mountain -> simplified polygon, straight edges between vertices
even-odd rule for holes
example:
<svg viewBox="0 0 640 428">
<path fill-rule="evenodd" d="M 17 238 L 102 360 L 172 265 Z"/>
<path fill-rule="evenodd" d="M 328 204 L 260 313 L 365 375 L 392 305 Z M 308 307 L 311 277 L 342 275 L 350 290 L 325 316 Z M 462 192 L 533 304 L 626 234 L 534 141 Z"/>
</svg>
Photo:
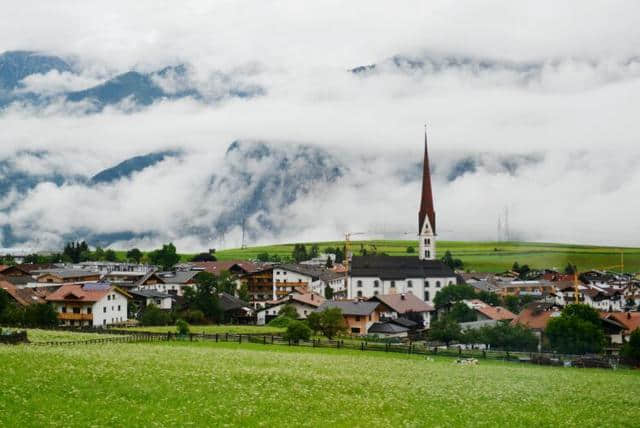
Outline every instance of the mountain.
<svg viewBox="0 0 640 428">
<path fill-rule="evenodd" d="M 21 91 L 21 80 L 35 74 L 44 74 L 53 70 L 77 74 L 83 70 L 74 70 L 63 58 L 26 51 L 12 51 L 0 54 L 0 108 L 15 102 L 36 106 L 45 107 L 52 102 L 62 100 L 70 103 L 89 102 L 85 109 L 87 113 L 99 112 L 106 106 L 118 104 L 126 100 L 131 102 L 128 109 L 148 106 L 159 100 L 190 97 L 204 103 L 216 103 L 228 98 L 246 98 L 264 95 L 265 91 L 262 87 L 246 82 L 236 76 L 231 76 L 218 72 L 211 73 L 210 81 L 204 82 L 193 81 L 189 66 L 184 64 L 165 67 L 159 70 L 147 73 L 131 70 L 112 77 L 97 85 L 83 90 L 62 92 L 55 95 Z"/>
<path fill-rule="evenodd" d="M 53 70 L 60 72 L 71 72 L 72 70 L 69 64 L 59 57 L 47 55 L 30 51 L 8 51 L 0 55 L 0 89 L 5 90 L 12 90 L 18 88 L 21 80 L 30 75 L 35 74 L 43 74 Z"/>
<path fill-rule="evenodd" d="M 113 167 L 104 170 L 93 176 L 88 182 L 93 185 L 110 183 L 125 178 L 130 178 L 134 173 L 139 172 L 147 168 L 155 165 L 163 161 L 168 158 L 179 156 L 180 153 L 176 151 L 162 151 L 133 157 L 124 161 Z"/>
</svg>

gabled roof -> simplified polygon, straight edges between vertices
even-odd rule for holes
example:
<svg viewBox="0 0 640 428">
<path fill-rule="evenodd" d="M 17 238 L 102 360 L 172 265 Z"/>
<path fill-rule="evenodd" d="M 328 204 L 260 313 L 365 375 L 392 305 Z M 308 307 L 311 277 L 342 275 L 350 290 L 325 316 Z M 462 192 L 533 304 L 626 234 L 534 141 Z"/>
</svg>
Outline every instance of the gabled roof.
<svg viewBox="0 0 640 428">
<path fill-rule="evenodd" d="M 356 277 L 378 277 L 384 280 L 402 279 L 411 278 L 426 278 L 455 277 L 455 274 L 451 268 L 439 260 L 421 260 L 416 256 L 353 256 L 351 264 L 351 276 Z"/>
<path fill-rule="evenodd" d="M 56 302 L 71 301 L 96 302 L 98 301 L 111 292 L 116 292 L 130 298 L 131 295 L 120 289 L 107 284 L 96 283 L 83 285 L 77 284 L 64 284 L 54 292 L 47 296 L 46 300 Z"/>
<path fill-rule="evenodd" d="M 343 301 L 326 301 L 314 311 L 322 311 L 329 308 L 338 308 L 342 310 L 343 315 L 362 316 L 368 316 L 377 309 L 380 304 L 379 302 L 365 301 Z"/>
<path fill-rule="evenodd" d="M 14 285 L 7 281 L 0 280 L 0 289 L 5 290 L 19 305 L 25 306 L 36 303 L 45 303 L 45 300 L 36 294 L 33 290 L 28 288 L 20 289 L 16 288 Z"/>
<path fill-rule="evenodd" d="M 227 312 L 249 306 L 248 303 L 230 294 L 222 291 L 219 295 L 219 305 L 223 312 Z"/>
<path fill-rule="evenodd" d="M 615 320 L 620 324 L 622 324 L 630 333 L 636 329 L 640 328 L 640 312 L 613 312 L 605 315 L 606 318 Z"/>
<path fill-rule="evenodd" d="M 511 325 L 520 324 L 531 329 L 542 330 L 546 329 L 547 323 L 553 317 L 560 316 L 561 312 L 553 306 L 536 302 L 523 309 L 518 316 L 511 321 Z"/>
<path fill-rule="evenodd" d="M 173 298 L 173 296 L 169 294 L 150 289 L 149 290 L 145 289 L 142 289 L 138 290 L 129 290 L 128 293 L 135 297 L 137 296 L 145 298 Z"/>
<path fill-rule="evenodd" d="M 465 300 L 465 303 L 471 308 L 475 310 L 488 318 L 492 320 L 501 321 L 512 320 L 516 318 L 517 316 L 507 309 L 503 307 L 499 306 L 493 306 L 489 305 L 482 301 L 478 299 L 474 299 L 470 300 Z"/>
<path fill-rule="evenodd" d="M 409 329 L 420 326 L 419 325 L 419 324 L 413 321 L 406 318 L 398 317 L 400 318 L 396 318 L 389 320 L 387 321 L 389 322 Z"/>
<path fill-rule="evenodd" d="M 429 303 L 425 302 L 409 292 L 410 293 L 378 295 L 370 298 L 367 301 L 377 301 L 382 303 L 394 311 L 400 314 L 403 314 L 411 312 L 432 312 L 435 308 Z"/>
<path fill-rule="evenodd" d="M 192 280 L 197 275 L 201 272 L 199 271 L 177 271 L 175 272 L 155 272 L 155 276 L 160 279 L 163 283 L 168 284 L 185 284 Z"/>
<path fill-rule="evenodd" d="M 305 275 L 311 276 L 313 280 L 319 279 L 322 274 L 327 270 L 320 267 L 310 265 L 290 264 L 281 264 L 274 266 L 274 269 L 278 269 L 285 270 L 298 273 Z"/>
<path fill-rule="evenodd" d="M 192 265 L 203 270 L 218 276 L 221 272 L 228 271 L 234 267 L 246 273 L 254 272 L 260 269 L 260 266 L 252 262 L 244 260 L 230 260 L 226 261 L 219 261 L 197 262 L 193 262 Z"/>
<path fill-rule="evenodd" d="M 100 276 L 100 272 L 93 271 L 74 269 L 50 269 L 42 271 L 32 271 L 40 277 L 47 275 L 51 275 L 56 276 L 63 279 L 76 278 L 91 276 Z"/>
<path fill-rule="evenodd" d="M 303 293 L 293 292 L 276 301 L 276 304 L 285 303 L 291 301 L 299 302 L 300 303 L 315 307 L 318 307 L 323 304 L 326 300 L 324 297 L 315 293 Z"/>
</svg>

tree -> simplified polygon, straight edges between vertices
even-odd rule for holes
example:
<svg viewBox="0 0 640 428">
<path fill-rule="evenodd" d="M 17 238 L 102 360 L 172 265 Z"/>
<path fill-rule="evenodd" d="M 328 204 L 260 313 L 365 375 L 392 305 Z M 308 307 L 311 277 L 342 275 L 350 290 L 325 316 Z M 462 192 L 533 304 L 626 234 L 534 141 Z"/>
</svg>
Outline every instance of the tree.
<svg viewBox="0 0 640 428">
<path fill-rule="evenodd" d="M 325 265 L 325 267 L 330 269 L 331 268 L 333 267 L 333 263 L 332 259 L 330 255 L 328 255 L 327 258 Z"/>
<path fill-rule="evenodd" d="M 152 264 L 160 266 L 164 270 L 170 270 L 173 266 L 179 262 L 180 258 L 176 251 L 176 247 L 171 243 L 163 245 L 162 249 L 158 249 L 153 251 L 149 253 L 149 259 Z"/>
<path fill-rule="evenodd" d="M 329 300 L 333 298 L 334 292 L 332 288 L 328 285 L 326 285 L 324 291 L 325 299 Z"/>
<path fill-rule="evenodd" d="M 248 289 L 248 286 L 246 282 L 243 282 L 237 290 L 237 297 L 241 300 L 245 302 L 248 302 L 250 297 Z"/>
<path fill-rule="evenodd" d="M 10 305 L 12 300 L 10 296 L 5 290 L 0 288 L 0 318 L 2 315 L 9 306 Z"/>
<path fill-rule="evenodd" d="M 636 328 L 630 335 L 629 342 L 624 344 L 621 350 L 621 354 L 631 365 L 638 366 L 640 365 L 640 328 Z"/>
<path fill-rule="evenodd" d="M 548 323 L 545 332 L 550 344 L 551 348 L 561 353 L 575 354 L 596 353 L 600 351 L 604 344 L 605 340 L 598 312 L 594 309 L 586 305 L 580 304 L 572 304 L 565 307 L 559 317 L 551 318 Z"/>
<path fill-rule="evenodd" d="M 217 283 L 216 287 L 219 292 L 224 292 L 232 295 L 236 294 L 237 285 L 230 272 L 228 271 L 222 271 L 218 276 L 216 281 Z"/>
<path fill-rule="evenodd" d="M 495 293 L 487 291 L 481 290 L 476 292 L 477 298 L 485 303 L 486 303 L 492 306 L 497 306 L 501 305 L 501 301 L 500 296 L 499 296 Z"/>
<path fill-rule="evenodd" d="M 45 303 L 27 305 L 24 309 L 24 323 L 26 327 L 53 327 L 58 325 L 57 313 L 51 304 Z"/>
<path fill-rule="evenodd" d="M 142 259 L 143 255 L 141 251 L 137 248 L 133 248 L 126 253 L 126 256 L 128 260 L 136 263 L 139 264 Z"/>
<path fill-rule="evenodd" d="M 209 253 L 199 253 L 191 258 L 190 262 L 208 262 L 217 261 L 217 259 L 213 254 Z"/>
<path fill-rule="evenodd" d="M 289 323 L 287 327 L 286 331 L 284 335 L 285 339 L 297 342 L 301 340 L 309 340 L 311 336 L 311 330 L 309 326 L 305 323 L 301 321 L 294 320 Z"/>
<path fill-rule="evenodd" d="M 268 252 L 263 252 L 256 255 L 257 260 L 262 262 L 266 262 L 270 261 L 270 257 Z"/>
<path fill-rule="evenodd" d="M 448 345 L 453 341 L 461 338 L 461 331 L 458 322 L 450 316 L 446 316 L 431 323 L 429 334 L 430 340 L 444 342 L 448 348 Z"/>
<path fill-rule="evenodd" d="M 565 268 L 564 271 L 564 273 L 568 275 L 572 275 L 576 273 L 577 271 L 577 266 L 570 263 L 568 263 Z"/>
<path fill-rule="evenodd" d="M 344 320 L 341 309 L 336 307 L 337 308 L 328 308 L 320 312 L 313 312 L 307 316 L 307 322 L 310 328 L 315 332 L 320 332 L 329 339 L 331 339 L 341 332 L 345 332 L 347 330 L 347 326 Z"/>
<path fill-rule="evenodd" d="M 302 261 L 308 260 L 309 258 L 307 254 L 306 248 L 304 244 L 295 244 L 292 253 L 292 259 L 297 263 L 301 262 Z"/>
<path fill-rule="evenodd" d="M 177 334 L 181 336 L 186 336 L 189 334 L 190 330 L 189 325 L 186 321 L 182 319 L 178 319 L 176 323 Z"/>
<path fill-rule="evenodd" d="M 107 249 L 104 254 L 104 259 L 107 261 L 111 262 L 115 262 L 119 259 L 117 259 L 117 255 L 115 251 L 111 249 Z"/>
<path fill-rule="evenodd" d="M 78 242 L 74 241 L 66 244 L 63 251 L 63 255 L 69 260 L 74 263 L 78 263 L 82 261 L 86 261 L 88 259 L 89 251 L 88 244 L 84 241 Z"/>
<path fill-rule="evenodd" d="M 464 299 L 472 299 L 476 298 L 476 294 L 475 290 L 472 286 L 465 284 L 452 284 L 444 287 L 437 292 L 433 300 L 436 308 L 443 308 L 451 303 L 460 301 Z"/>
<path fill-rule="evenodd" d="M 519 273 L 520 269 L 520 266 L 518 262 L 516 261 L 515 261 L 512 266 L 512 271 L 517 272 Z"/>
<path fill-rule="evenodd" d="M 415 253 L 415 248 L 412 246 L 408 246 L 406 249 L 406 253 L 411 254 Z"/>
<path fill-rule="evenodd" d="M 538 339 L 532 331 L 524 326 L 520 325 L 511 325 L 505 322 L 500 322 L 493 326 L 485 326 L 472 331 L 466 331 L 462 340 L 466 343 L 479 343 L 489 345 L 494 348 L 509 350 L 528 351 L 536 350 Z"/>
<path fill-rule="evenodd" d="M 454 259 L 450 251 L 448 249 L 442 259 L 443 263 L 444 263 L 452 269 L 460 269 L 463 267 L 463 263 L 461 259 Z"/>
<path fill-rule="evenodd" d="M 170 324 L 171 319 L 170 314 L 154 305 L 155 304 L 150 304 L 145 307 L 140 316 L 139 320 L 142 325 L 147 326 L 161 326 Z"/>
<path fill-rule="evenodd" d="M 278 315 L 280 316 L 284 316 L 288 317 L 292 319 L 297 319 L 298 317 L 298 313 L 295 307 L 294 306 L 290 304 L 286 304 L 279 310 Z"/>
<path fill-rule="evenodd" d="M 219 278 L 208 272 L 201 272 L 195 277 L 196 287 L 189 287 L 184 290 L 184 297 L 185 305 L 190 309 L 196 309 L 202 311 L 205 317 L 211 321 L 218 322 L 222 321 L 222 312 L 219 305 L 218 290 Z"/>
<path fill-rule="evenodd" d="M 459 323 L 477 321 L 477 316 L 476 312 L 463 302 L 457 302 L 452 305 L 448 315 Z"/>
<path fill-rule="evenodd" d="M 319 248 L 318 244 L 314 244 L 316 243 L 312 244 L 309 254 L 309 259 L 311 259 L 315 258 L 319 256 Z"/>
<path fill-rule="evenodd" d="M 502 305 L 508 309 L 510 311 L 515 314 L 519 313 L 521 311 L 520 300 L 518 296 L 514 295 L 507 295 L 502 298 Z"/>
</svg>

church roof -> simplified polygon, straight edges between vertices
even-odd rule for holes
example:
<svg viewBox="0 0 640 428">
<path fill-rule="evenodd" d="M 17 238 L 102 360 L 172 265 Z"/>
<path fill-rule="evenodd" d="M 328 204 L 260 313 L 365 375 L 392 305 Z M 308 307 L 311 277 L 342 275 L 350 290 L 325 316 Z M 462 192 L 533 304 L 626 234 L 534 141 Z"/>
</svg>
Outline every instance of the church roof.
<svg viewBox="0 0 640 428">
<path fill-rule="evenodd" d="M 383 280 L 388 280 L 413 278 L 455 277 L 455 274 L 451 268 L 439 260 L 421 260 L 414 256 L 353 256 L 351 263 L 351 276 L 356 277 L 378 277 Z"/>
<path fill-rule="evenodd" d="M 428 219 L 433 233 L 436 233 L 435 213 L 434 208 L 432 191 L 427 143 L 427 136 L 425 131 L 425 146 L 424 150 L 423 173 L 422 191 L 419 215 L 419 227 L 418 234 L 422 233 L 423 226 L 427 217 Z"/>
</svg>

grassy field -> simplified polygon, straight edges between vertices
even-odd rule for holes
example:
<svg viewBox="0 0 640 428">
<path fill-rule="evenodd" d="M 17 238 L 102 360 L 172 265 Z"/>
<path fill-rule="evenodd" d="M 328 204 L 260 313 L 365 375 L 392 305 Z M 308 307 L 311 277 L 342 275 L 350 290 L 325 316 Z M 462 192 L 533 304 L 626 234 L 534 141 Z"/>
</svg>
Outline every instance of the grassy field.
<svg viewBox="0 0 640 428">
<path fill-rule="evenodd" d="M 99 338 L 120 337 L 120 335 L 109 335 L 94 333 L 86 333 L 63 331 L 44 330 L 36 329 L 28 329 L 27 334 L 28 340 L 33 343 L 52 342 L 62 342 L 79 341 Z"/>
<path fill-rule="evenodd" d="M 482 272 L 500 272 L 510 268 L 516 261 L 521 264 L 527 264 L 535 268 L 554 268 L 562 269 L 569 263 L 575 264 L 581 270 L 609 268 L 620 272 L 621 253 L 624 252 L 625 272 L 640 272 L 640 248 L 628 248 L 541 243 L 507 242 L 482 242 L 438 241 L 437 246 L 438 254 L 443 255 L 447 250 L 451 251 L 454 257 L 462 259 L 466 269 Z M 265 252 L 283 257 L 292 255 L 293 244 L 276 245 L 217 251 L 216 255 L 220 260 L 243 259 L 255 259 L 258 254 Z M 377 249 L 378 252 L 384 252 L 390 255 L 408 255 L 407 250 L 408 246 L 416 247 L 416 241 L 401 241 L 379 240 L 377 241 L 353 241 L 352 246 L 354 254 L 358 255 L 362 244 L 368 250 Z M 343 246 L 345 242 L 318 242 L 321 250 L 327 247 Z M 307 243 L 307 248 L 310 249 L 311 243 Z"/>
<path fill-rule="evenodd" d="M 215 333 L 222 334 L 226 333 L 235 334 L 264 334 L 266 335 L 283 333 L 286 329 L 284 328 L 265 326 L 247 325 L 190 325 L 190 332 L 194 333 L 217 334 Z M 159 332 L 164 333 L 169 332 L 176 333 L 176 326 L 140 326 L 126 329 L 132 331 Z"/>
<path fill-rule="evenodd" d="M 640 372 L 627 370 L 609 371 L 604 370 L 542 367 L 513 363 L 481 361 L 478 366 L 458 366 L 451 359 L 341 350 L 206 343 L 173 342 L 149 344 L 126 344 L 50 347 L 0 346 L 0 426 L 380 426 L 637 426 L 640 414 L 637 398 L 640 393 Z"/>
</svg>

